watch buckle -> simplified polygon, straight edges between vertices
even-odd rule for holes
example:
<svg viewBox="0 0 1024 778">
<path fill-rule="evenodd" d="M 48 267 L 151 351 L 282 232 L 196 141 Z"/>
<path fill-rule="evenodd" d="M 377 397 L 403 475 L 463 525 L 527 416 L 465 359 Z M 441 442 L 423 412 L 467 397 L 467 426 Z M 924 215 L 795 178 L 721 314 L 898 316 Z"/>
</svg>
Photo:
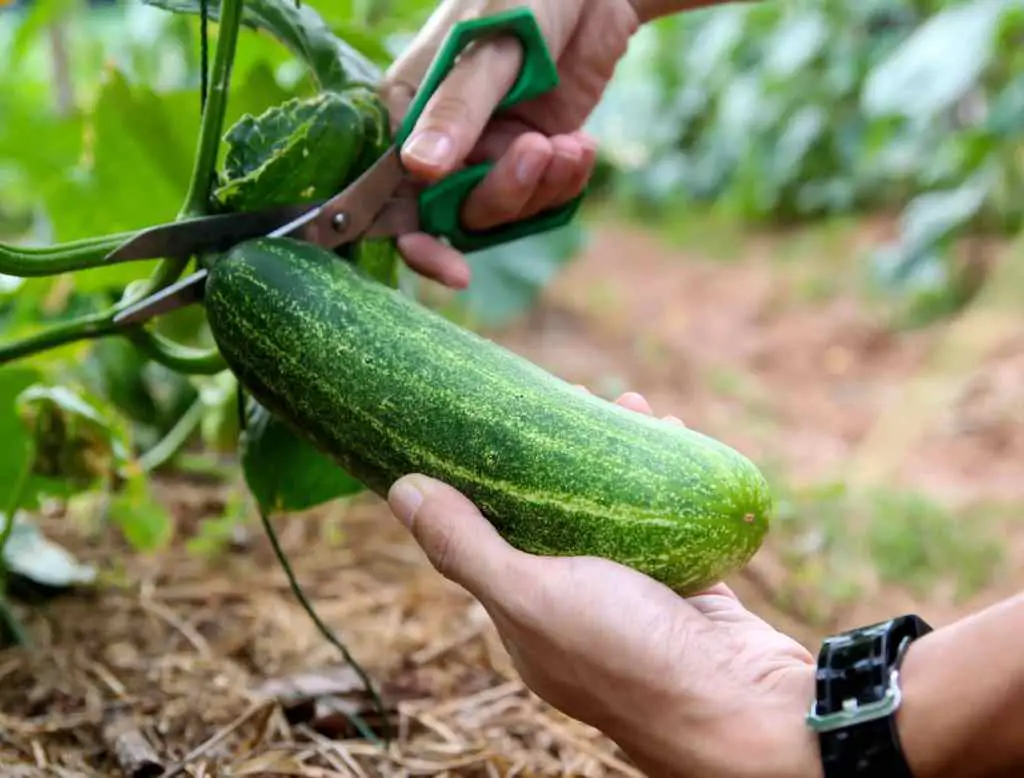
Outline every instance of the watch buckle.
<svg viewBox="0 0 1024 778">
<path fill-rule="evenodd" d="M 860 724 L 886 717 L 898 709 L 902 699 L 899 683 L 899 670 L 895 668 L 890 672 L 885 694 L 879 700 L 860 704 L 855 697 L 843 700 L 841 709 L 833 713 L 819 714 L 817 702 L 813 703 L 806 717 L 806 721 L 810 728 L 820 733 L 840 729 L 847 726 Z"/>
<path fill-rule="evenodd" d="M 844 699 L 840 710 L 833 713 L 822 714 L 818 712 L 818 701 L 813 701 L 805 720 L 809 727 L 819 733 L 827 732 L 884 718 L 895 712 L 902 702 L 902 694 L 900 684 L 900 670 L 904 656 L 911 642 L 910 637 L 905 637 L 900 643 L 894 663 L 889 672 L 885 693 L 879 700 L 860 704 L 855 697 Z"/>
</svg>

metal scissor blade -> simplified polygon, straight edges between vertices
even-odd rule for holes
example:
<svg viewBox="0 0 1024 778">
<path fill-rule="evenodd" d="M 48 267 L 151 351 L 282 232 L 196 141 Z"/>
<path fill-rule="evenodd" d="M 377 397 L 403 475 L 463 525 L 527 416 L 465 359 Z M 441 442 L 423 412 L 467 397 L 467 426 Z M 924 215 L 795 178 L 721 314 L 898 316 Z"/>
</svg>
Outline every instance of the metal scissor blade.
<svg viewBox="0 0 1024 778">
<path fill-rule="evenodd" d="M 208 271 L 203 269 L 123 309 L 114 316 L 113 321 L 116 325 L 140 323 L 155 316 L 201 301 L 204 294 Z"/>
<path fill-rule="evenodd" d="M 400 162 L 397 149 L 393 146 L 343 191 L 270 234 L 271 237 L 291 237 L 320 245 L 328 249 L 333 249 L 367 235 L 367 230 L 373 230 L 375 222 L 382 209 L 394 196 L 406 181 L 406 173 Z"/>
<path fill-rule="evenodd" d="M 298 206 L 288 206 L 256 212 L 207 217 L 163 225 L 139 233 L 109 255 L 124 259 L 157 256 L 187 256 L 201 250 L 226 250 L 236 243 L 251 237 L 291 237 L 332 249 L 365 235 L 373 237 L 398 234 L 415 228 L 418 222 L 415 200 L 395 194 L 407 180 L 396 150 L 393 146 L 353 183 L 329 200 Z M 202 300 L 208 273 L 203 269 L 120 311 L 114 318 L 115 324 L 137 324 L 155 316 Z"/>
<path fill-rule="evenodd" d="M 134 235 L 105 257 L 105 262 L 114 263 L 140 259 L 166 257 L 185 258 L 202 251 L 225 251 L 244 240 L 265 235 L 319 208 L 322 201 L 298 205 L 290 205 L 255 211 L 198 217 L 148 228 Z"/>
</svg>

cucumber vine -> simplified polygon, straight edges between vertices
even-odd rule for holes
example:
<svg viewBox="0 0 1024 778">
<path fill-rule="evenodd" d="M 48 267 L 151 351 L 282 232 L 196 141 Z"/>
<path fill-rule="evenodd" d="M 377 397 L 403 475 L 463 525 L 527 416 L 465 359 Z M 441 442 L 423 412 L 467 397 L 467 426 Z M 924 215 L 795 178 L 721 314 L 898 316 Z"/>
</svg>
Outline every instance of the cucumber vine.
<svg viewBox="0 0 1024 778">
<path fill-rule="evenodd" d="M 172 284 L 180 278 L 188 263 L 187 259 L 165 258 L 160 260 L 147 282 L 136 286 L 117 303 L 104 312 L 85 315 L 0 347 L 0 365 L 74 342 L 121 334 L 150 346 L 148 356 L 172 369 L 191 374 L 207 374 L 212 356 L 205 353 L 190 355 L 181 347 L 167 342 L 156 343 L 148 334 L 138 336 L 139 325 L 124 327 L 113 324 L 114 317 L 123 309 L 143 298 Z M 241 26 L 244 0 L 222 0 L 220 7 L 220 31 L 215 52 L 209 93 L 203 107 L 199 136 L 188 190 L 178 216 L 179 220 L 207 214 L 225 117 L 233 65 Z M 133 233 L 90 238 L 41 249 L 28 249 L 0 246 L 0 273 L 18 277 L 59 275 L 67 271 L 94 269 L 103 265 L 105 255 Z"/>
<path fill-rule="evenodd" d="M 119 300 L 101 311 L 84 314 L 0 346 L 0 366 L 75 342 L 122 336 L 147 359 L 181 375 L 213 376 L 230 370 L 218 348 L 202 349 L 184 345 L 163 334 L 139 325 L 114 324 L 116 315 L 130 305 L 180 279 L 191 258 L 162 257 L 147 278 L 129 285 Z M 210 214 L 215 202 L 213 194 L 236 53 L 245 11 L 245 0 L 220 0 L 216 18 L 220 25 L 212 65 L 208 67 L 208 24 L 212 10 L 208 0 L 199 0 L 201 73 L 200 96 L 201 119 L 187 190 L 176 221 Z M 88 238 L 40 248 L 0 244 L 0 274 L 23 278 L 47 277 L 108 266 L 107 254 L 136 233 L 128 232 Z M 259 505 L 260 520 L 296 597 L 321 633 L 356 671 L 383 720 L 385 743 L 391 739 L 390 726 L 381 699 L 368 675 L 319 617 L 304 593 L 279 543 L 265 506 Z M 204 402 L 197 398 L 159 442 L 136 460 L 135 467 L 145 473 L 163 465 L 182 447 L 203 418 Z M 13 530 L 14 517 L 34 464 L 31 456 L 0 535 L 0 623 L 17 642 L 26 642 L 25 634 L 5 603 L 6 577 L 1 553 Z M 378 740 L 358 715 L 350 714 L 355 726 L 370 742 Z M 239 428 L 245 429 L 244 399 L 238 386 Z M 337 57 L 343 57 L 343 43 L 336 43 Z M 300 7 L 296 0 L 285 0 L 289 6 Z M 170 9 L 189 13 L 195 9 Z"/>
</svg>

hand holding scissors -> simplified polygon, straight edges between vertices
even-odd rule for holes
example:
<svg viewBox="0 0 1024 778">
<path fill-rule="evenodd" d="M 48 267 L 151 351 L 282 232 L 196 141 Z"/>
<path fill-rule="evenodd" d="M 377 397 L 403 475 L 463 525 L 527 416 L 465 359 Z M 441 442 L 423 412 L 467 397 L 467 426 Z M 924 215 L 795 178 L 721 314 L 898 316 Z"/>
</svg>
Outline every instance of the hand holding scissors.
<svg viewBox="0 0 1024 778">
<path fill-rule="evenodd" d="M 483 162 L 458 171 L 423 189 L 401 163 L 400 150 L 436 90 L 451 70 L 464 49 L 483 38 L 513 34 L 523 46 L 522 62 L 516 81 L 498 106 L 499 111 L 546 94 L 558 85 L 558 74 L 532 12 L 524 7 L 461 22 L 452 27 L 395 136 L 393 145 L 358 179 L 336 195 L 318 204 L 280 207 L 257 212 L 229 214 L 185 220 L 144 230 L 112 252 L 107 260 L 122 261 L 152 257 L 187 257 L 197 253 L 224 251 L 239 242 L 259 236 L 288 237 L 304 240 L 332 249 L 360 239 L 421 233 L 445 238 L 456 251 L 469 252 L 487 248 L 566 225 L 578 211 L 583 194 L 556 208 L 484 230 L 467 230 L 461 220 L 464 201 L 494 167 L 493 162 Z M 201 300 L 207 272 L 202 270 L 122 310 L 114 320 L 118 323 L 138 323 L 159 314 Z"/>
</svg>

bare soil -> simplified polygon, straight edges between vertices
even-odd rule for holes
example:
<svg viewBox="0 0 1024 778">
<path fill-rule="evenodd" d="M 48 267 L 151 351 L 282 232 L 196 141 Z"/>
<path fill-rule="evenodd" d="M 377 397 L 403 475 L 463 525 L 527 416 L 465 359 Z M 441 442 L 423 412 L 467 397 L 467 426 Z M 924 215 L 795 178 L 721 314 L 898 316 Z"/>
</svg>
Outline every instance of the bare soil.
<svg viewBox="0 0 1024 778">
<path fill-rule="evenodd" d="M 174 546 L 151 557 L 129 556 L 116 538 L 89 539 L 60 517 L 44 521 L 46 533 L 105 571 L 111 583 L 96 593 L 55 600 L 26 616 L 34 648 L 0 653 L 0 764 L 3 776 L 100 776 L 639 775 L 601 734 L 555 712 L 524 688 L 484 613 L 465 593 L 435 574 L 380 501 L 370 497 L 279 521 L 277 530 L 306 595 L 382 689 L 399 741 L 383 752 L 353 730 L 350 713 L 380 726 L 357 681 L 301 609 L 257 524 L 222 553 L 208 557 L 184 549 L 202 519 L 222 513 L 230 487 L 165 477 L 159 488 L 180 524 Z M 742 261 L 724 261 L 670 245 L 650 231 L 610 225 L 599 227 L 583 257 L 567 270 L 529 317 L 493 337 L 559 375 L 610 397 L 629 389 L 645 394 L 660 414 L 673 414 L 765 463 L 789 485 L 841 478 L 876 423 L 895 407 L 952 325 L 896 333 L 844 280 L 851 269 L 826 244 L 805 249 L 830 267 L 815 272 L 810 261 L 778 262 L 776 241 L 751 241 L 741 247 Z M 956 509 L 988 502 L 1024 504 L 1022 403 L 1024 328 L 975 361 L 970 376 L 881 477 L 884 486 L 919 491 Z M 825 632 L 915 609 L 937 626 L 1024 588 L 1024 526 L 1011 507 L 994 527 L 1006 562 L 986 585 L 965 598 L 954 597 L 941 569 L 923 595 L 898 584 L 877 583 L 843 605 L 820 593 L 816 583 L 792 586 L 785 527 L 732 583 L 749 607 L 813 647 Z M 842 240 L 868 244 L 886 228 L 870 223 Z M 813 513 L 801 517 L 806 530 L 820 521 Z M 858 516 L 839 518 L 855 534 Z"/>
</svg>

